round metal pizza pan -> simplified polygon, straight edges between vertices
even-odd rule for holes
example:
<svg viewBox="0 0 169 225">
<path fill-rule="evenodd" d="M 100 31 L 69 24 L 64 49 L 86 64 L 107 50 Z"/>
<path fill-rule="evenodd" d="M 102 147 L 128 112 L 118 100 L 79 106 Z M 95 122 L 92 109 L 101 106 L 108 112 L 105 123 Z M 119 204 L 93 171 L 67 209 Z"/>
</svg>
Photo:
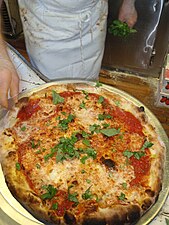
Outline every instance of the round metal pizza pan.
<svg viewBox="0 0 169 225">
<path fill-rule="evenodd" d="M 164 168 L 164 176 L 163 180 L 162 189 L 160 193 L 157 201 L 145 215 L 143 215 L 141 219 L 137 222 L 137 225 L 145 225 L 150 223 L 157 215 L 166 201 L 169 191 L 169 140 L 162 126 L 158 120 L 152 112 L 143 104 L 138 100 L 127 93 L 118 89 L 108 85 L 102 84 L 102 88 L 106 89 L 111 92 L 118 94 L 123 98 L 125 98 L 130 101 L 137 106 L 144 106 L 146 115 L 147 115 L 151 123 L 156 129 L 157 133 L 160 137 L 166 147 L 166 158 Z M 27 210 L 23 208 L 20 204 L 11 194 L 5 182 L 2 170 L 0 165 L 0 208 L 3 210 L 0 210 L 0 225 L 3 219 L 2 225 L 23 225 L 27 224 L 32 225 L 44 225 L 32 216 Z M 33 93 L 49 86 L 58 84 L 77 83 L 88 84 L 94 87 L 97 83 L 93 82 L 78 80 L 65 80 L 63 81 L 57 81 L 43 84 L 35 88 L 31 89 L 26 92 L 19 95 L 19 98 L 29 96 Z"/>
</svg>

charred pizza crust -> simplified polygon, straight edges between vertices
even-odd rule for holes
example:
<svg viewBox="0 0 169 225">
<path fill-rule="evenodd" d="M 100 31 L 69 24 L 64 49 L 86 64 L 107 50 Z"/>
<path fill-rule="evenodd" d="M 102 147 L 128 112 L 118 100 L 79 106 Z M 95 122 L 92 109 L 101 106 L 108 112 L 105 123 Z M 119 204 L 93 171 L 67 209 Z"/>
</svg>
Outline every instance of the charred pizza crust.
<svg viewBox="0 0 169 225">
<path fill-rule="evenodd" d="M 36 92 L 25 98 L 21 98 L 7 118 L 6 128 L 0 133 L 0 145 L 1 163 L 7 185 L 15 198 L 33 215 L 42 222 L 54 224 L 104 224 L 134 224 L 156 201 L 161 190 L 164 160 L 165 156 L 165 148 L 159 137 L 144 111 L 144 107 L 135 105 L 129 100 L 102 87 L 95 87 L 85 84 L 66 84 L 52 85 Z M 64 144 L 68 149 L 71 145 L 71 154 L 63 153 Z M 146 172 L 141 171 L 146 166 Z"/>
</svg>

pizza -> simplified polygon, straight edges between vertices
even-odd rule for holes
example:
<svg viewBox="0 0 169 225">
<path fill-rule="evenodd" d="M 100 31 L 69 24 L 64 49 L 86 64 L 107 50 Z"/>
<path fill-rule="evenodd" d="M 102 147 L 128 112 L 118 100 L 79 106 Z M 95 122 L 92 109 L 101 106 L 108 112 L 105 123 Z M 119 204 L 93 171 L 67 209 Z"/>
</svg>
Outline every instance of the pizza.
<svg viewBox="0 0 169 225">
<path fill-rule="evenodd" d="M 157 200 L 162 187 L 164 165 L 165 161 L 165 146 L 151 120 L 147 114 L 144 106 L 135 104 L 132 100 L 115 91 L 111 91 L 106 85 L 80 82 L 76 83 L 51 83 L 22 97 L 7 116 L 5 128 L 0 131 L 0 152 L 1 164 L 7 186 L 18 202 L 36 218 L 43 223 L 60 225 L 65 224 L 99 225 L 134 224 L 154 205 Z"/>
</svg>

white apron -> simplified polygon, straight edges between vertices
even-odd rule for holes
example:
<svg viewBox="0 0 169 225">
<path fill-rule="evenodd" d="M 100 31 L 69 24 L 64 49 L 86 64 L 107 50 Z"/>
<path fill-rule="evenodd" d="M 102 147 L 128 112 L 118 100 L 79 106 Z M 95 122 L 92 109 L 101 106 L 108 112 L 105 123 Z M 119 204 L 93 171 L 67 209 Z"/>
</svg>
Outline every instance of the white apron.
<svg viewBox="0 0 169 225">
<path fill-rule="evenodd" d="M 99 73 L 104 50 L 105 37 L 106 33 L 107 9 L 107 0 L 28 0 L 19 0 L 20 12 L 25 36 L 26 48 L 32 64 L 36 68 L 51 80 L 71 78 L 74 79 L 83 79 L 94 80 L 98 78 Z"/>
</svg>

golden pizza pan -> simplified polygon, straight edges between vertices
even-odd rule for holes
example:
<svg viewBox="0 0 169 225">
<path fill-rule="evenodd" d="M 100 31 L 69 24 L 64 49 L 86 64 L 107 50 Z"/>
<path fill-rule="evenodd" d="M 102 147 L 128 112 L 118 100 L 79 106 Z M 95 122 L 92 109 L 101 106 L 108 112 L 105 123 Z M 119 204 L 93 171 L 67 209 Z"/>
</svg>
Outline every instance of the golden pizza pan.
<svg viewBox="0 0 169 225">
<path fill-rule="evenodd" d="M 152 125 L 155 127 L 158 134 L 161 138 L 166 147 L 166 158 L 164 167 L 164 176 L 162 185 L 162 189 L 160 193 L 157 201 L 142 218 L 138 221 L 137 225 L 145 225 L 150 223 L 157 215 L 166 201 L 169 191 L 169 140 L 162 126 L 158 120 L 152 112 L 143 104 L 135 98 L 125 92 L 111 86 L 106 85 L 102 83 L 102 88 L 103 88 L 113 93 L 119 94 L 123 98 L 125 98 L 130 101 L 137 106 L 144 106 L 145 112 L 149 119 Z M 0 225 L 23 225 L 27 224 L 32 225 L 38 225 L 43 224 L 32 216 L 28 211 L 23 208 L 20 204 L 11 194 L 5 182 L 2 170 L 0 165 L 0 208 L 1 206 L 0 213 Z M 19 98 L 31 96 L 30 95 L 35 92 L 41 90 L 52 85 L 72 83 L 76 83 L 87 84 L 92 86 L 96 86 L 95 82 L 84 81 L 80 80 L 65 80 L 63 81 L 57 81 L 43 84 L 24 93 L 20 94 Z"/>
</svg>

